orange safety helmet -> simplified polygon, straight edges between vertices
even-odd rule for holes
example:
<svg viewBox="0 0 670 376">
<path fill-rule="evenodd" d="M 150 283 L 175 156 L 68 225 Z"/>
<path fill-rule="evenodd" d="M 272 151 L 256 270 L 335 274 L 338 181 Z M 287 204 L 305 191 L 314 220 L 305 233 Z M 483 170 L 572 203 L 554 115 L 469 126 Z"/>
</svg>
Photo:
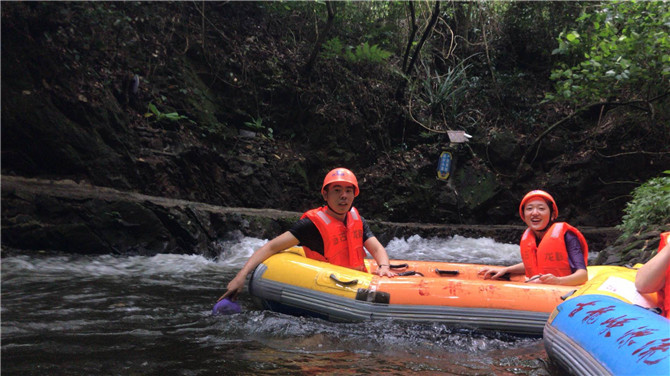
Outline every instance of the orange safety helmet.
<svg viewBox="0 0 670 376">
<path fill-rule="evenodd" d="M 555 220 L 558 215 L 558 208 L 556 203 L 552 196 L 548 193 L 542 190 L 533 190 L 528 192 L 521 201 L 519 208 L 519 213 L 522 220 L 525 220 L 523 215 L 524 209 L 525 204 L 533 198 L 537 198 L 538 197 L 551 202 L 552 206 L 551 220 Z"/>
<path fill-rule="evenodd" d="M 321 191 L 323 194 L 327 185 L 332 183 L 339 182 L 349 183 L 353 185 L 355 189 L 354 192 L 354 197 L 359 196 L 359 188 L 357 180 L 354 174 L 349 170 L 345 168 L 336 168 L 327 173 L 324 179 Z"/>
</svg>

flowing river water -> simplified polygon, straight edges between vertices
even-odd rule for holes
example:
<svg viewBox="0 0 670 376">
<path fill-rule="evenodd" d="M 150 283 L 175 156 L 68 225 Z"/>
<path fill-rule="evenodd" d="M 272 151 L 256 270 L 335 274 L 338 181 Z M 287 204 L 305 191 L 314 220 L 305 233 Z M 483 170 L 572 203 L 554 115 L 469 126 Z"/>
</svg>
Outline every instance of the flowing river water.
<svg viewBox="0 0 670 376">
<path fill-rule="evenodd" d="M 485 333 L 437 324 L 382 321 L 359 323 L 333 323 L 314 318 L 294 317 L 263 310 L 255 305 L 245 290 L 240 296 L 243 313 L 227 316 L 211 316 L 212 307 L 231 279 L 253 251 L 267 240 L 242 237 L 236 240 L 220 243 L 221 253 L 215 260 L 196 255 L 117 256 L 109 255 L 86 256 L 64 254 L 6 255 L 2 258 L 1 333 L 1 373 L 5 375 L 374 375 L 558 375 L 561 371 L 547 359 L 542 339 L 491 332 Z M 391 258 L 508 265 L 520 261 L 518 245 L 498 243 L 486 238 L 476 239 L 460 237 L 427 239 L 414 237 L 392 240 L 386 247 Z"/>
</svg>

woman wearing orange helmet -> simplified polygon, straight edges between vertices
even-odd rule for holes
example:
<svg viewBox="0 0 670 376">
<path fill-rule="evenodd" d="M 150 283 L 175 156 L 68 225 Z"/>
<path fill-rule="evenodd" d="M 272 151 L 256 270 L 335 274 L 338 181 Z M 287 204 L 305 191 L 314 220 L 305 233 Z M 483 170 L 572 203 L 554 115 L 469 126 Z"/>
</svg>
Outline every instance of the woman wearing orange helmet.
<svg viewBox="0 0 670 376">
<path fill-rule="evenodd" d="M 508 273 L 515 274 L 525 273 L 528 282 L 565 285 L 579 285 L 585 283 L 588 279 L 587 269 L 588 247 L 586 240 L 579 230 L 565 222 L 555 222 L 558 215 L 558 208 L 553 197 L 543 190 L 535 190 L 526 194 L 520 203 L 519 210 L 520 217 L 528 226 L 521 239 L 520 246 L 522 262 L 505 268 L 483 268 L 480 272 L 487 279 L 497 279 Z"/>
<path fill-rule="evenodd" d="M 235 277 L 228 283 L 226 292 L 221 298 L 235 298 L 245 284 L 246 276 L 265 260 L 276 253 L 296 245 L 302 245 L 307 257 L 329 262 L 333 264 L 360 270 L 367 271 L 364 264 L 365 248 L 369 252 L 378 264 L 377 275 L 391 277 L 396 274 L 389 270 L 389 260 L 386 250 L 371 231 L 367 223 L 353 206 L 353 200 L 360 192 L 356 176 L 347 168 L 336 168 L 327 173 L 320 192 L 327 205 L 305 212 L 299 221 L 294 224 L 292 228 L 271 240 L 256 250 Z"/>
</svg>

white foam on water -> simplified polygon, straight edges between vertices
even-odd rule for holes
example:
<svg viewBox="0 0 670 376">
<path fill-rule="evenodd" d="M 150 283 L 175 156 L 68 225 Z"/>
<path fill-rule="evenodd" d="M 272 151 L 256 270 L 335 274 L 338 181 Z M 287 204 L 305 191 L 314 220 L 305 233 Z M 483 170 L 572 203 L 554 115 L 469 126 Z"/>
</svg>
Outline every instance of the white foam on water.
<svg viewBox="0 0 670 376">
<path fill-rule="evenodd" d="M 413 235 L 408 238 L 393 238 L 386 247 L 389 258 L 396 259 L 455 262 L 481 264 L 510 265 L 521 261 L 518 244 L 507 244 L 497 242 L 490 238 L 469 238 L 458 235 L 446 238 L 423 238 L 417 235 Z"/>
<path fill-rule="evenodd" d="M 54 280 L 69 279 L 73 276 L 86 277 L 146 277 L 159 279 L 163 276 L 179 276 L 235 270 L 240 269 L 251 255 L 269 240 L 250 237 L 244 237 L 234 240 L 217 243 L 222 250 L 218 258 L 212 259 L 199 255 L 173 254 L 158 254 L 154 256 L 131 256 L 97 255 L 93 256 L 71 255 L 36 257 L 24 255 L 5 257 L 2 263 L 3 283 L 10 282 L 13 277 L 28 279 L 33 275 L 41 280 L 48 276 Z M 408 238 L 396 238 L 390 241 L 386 248 L 391 259 L 443 261 L 484 264 L 508 265 L 520 262 L 519 245 L 499 243 L 489 238 L 468 238 L 460 236 L 445 238 L 425 238 L 415 235 Z"/>
</svg>

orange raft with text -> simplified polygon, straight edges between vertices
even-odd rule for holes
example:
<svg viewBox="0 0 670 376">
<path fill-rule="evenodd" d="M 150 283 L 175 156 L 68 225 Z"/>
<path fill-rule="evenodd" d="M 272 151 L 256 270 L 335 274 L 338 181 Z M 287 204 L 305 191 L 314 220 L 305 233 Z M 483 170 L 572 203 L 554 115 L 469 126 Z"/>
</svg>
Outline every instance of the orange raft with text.
<svg viewBox="0 0 670 376">
<path fill-rule="evenodd" d="M 563 301 L 563 297 L 575 291 L 580 286 L 566 286 L 526 283 L 523 275 L 514 276 L 509 280 L 485 280 L 477 273 L 485 265 L 423 261 L 391 260 L 391 270 L 401 275 L 392 278 L 379 276 L 306 258 L 301 247 L 293 247 L 267 259 L 256 268 L 249 281 L 249 290 L 255 301 L 267 309 L 292 315 L 317 317 L 334 322 L 355 322 L 384 319 L 437 322 L 468 328 L 503 331 L 520 334 L 542 335 L 544 325 L 553 309 Z M 606 269 L 619 268 L 614 266 L 589 266 L 589 279 Z M 365 259 L 368 270 L 374 272 L 378 266 L 373 260 Z"/>
</svg>

